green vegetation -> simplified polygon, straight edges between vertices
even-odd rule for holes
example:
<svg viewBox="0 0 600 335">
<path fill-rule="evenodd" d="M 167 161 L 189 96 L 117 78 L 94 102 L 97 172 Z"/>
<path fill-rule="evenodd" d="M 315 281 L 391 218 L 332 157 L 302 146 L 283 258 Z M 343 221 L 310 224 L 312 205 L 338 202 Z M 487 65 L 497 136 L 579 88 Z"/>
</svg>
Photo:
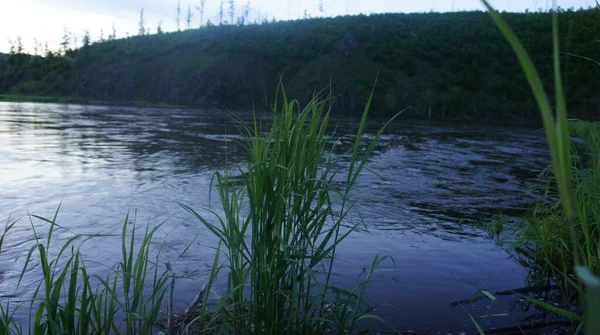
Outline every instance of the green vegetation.
<svg viewBox="0 0 600 335">
<path fill-rule="evenodd" d="M 50 53 L 45 58 L 14 54 L 0 66 L 0 94 L 80 97 L 100 101 L 145 101 L 152 103 L 230 107 L 264 106 L 275 99 L 276 84 L 281 74 L 289 94 L 305 105 L 312 98 L 315 87 L 335 86 L 336 113 L 361 112 L 361 103 L 369 97 L 373 80 L 379 74 L 379 87 L 373 98 L 373 112 L 390 117 L 406 107 L 412 106 L 402 117 L 442 119 L 470 119 L 509 123 L 540 123 L 534 100 L 509 46 L 485 12 L 457 12 L 459 13 L 393 14 L 350 16 L 248 25 L 207 26 L 199 29 L 105 41 L 60 54 Z M 564 57 L 564 87 L 572 115 L 584 119 L 596 119 L 600 100 L 594 89 L 600 85 L 600 68 L 591 68 L 586 60 L 571 55 L 595 56 L 598 52 L 597 38 L 600 34 L 600 16 L 596 10 L 563 11 L 559 14 L 561 49 L 568 53 Z M 551 13 L 507 14 L 503 16 L 515 30 L 540 70 L 542 82 L 552 82 Z"/>
<path fill-rule="evenodd" d="M 520 94 L 522 80 L 514 72 L 496 35 L 479 13 L 384 15 L 313 20 L 244 27 L 211 27 L 196 31 L 140 37 L 108 42 L 44 58 L 15 54 L 1 60 L 0 87 L 11 94 L 42 94 L 70 98 L 142 100 L 191 104 L 247 103 L 255 99 L 269 101 L 272 88 L 265 84 L 284 67 L 291 90 L 309 102 L 289 101 L 281 83 L 274 96 L 272 125 L 265 133 L 256 121 L 252 126 L 241 125 L 249 160 L 214 176 L 221 208 L 208 210 L 218 218 L 214 222 L 191 207 L 183 206 L 220 240 L 210 276 L 200 300 L 207 302 L 213 281 L 221 269 L 226 269 L 228 288 L 216 308 L 208 310 L 205 302 L 197 315 L 183 325 L 208 333 L 323 333 L 331 330 L 350 334 L 361 320 L 377 318 L 363 298 L 375 268 L 386 258 L 376 255 L 371 266 L 353 289 L 336 287 L 333 280 L 337 246 L 357 227 L 343 225 L 352 207 L 352 191 L 385 126 L 365 146 L 363 132 L 374 95 L 379 98 L 381 113 L 390 113 L 409 100 L 420 107 L 441 106 L 445 117 L 469 117 L 502 121 L 521 111 L 527 121 L 535 118 L 521 109 L 510 111 L 510 103 L 533 103 Z M 549 13 L 506 15 L 512 27 L 527 22 L 519 39 L 499 14 L 490 8 L 491 16 L 516 53 L 541 113 L 552 157 L 552 169 L 548 171 L 547 194 L 559 200 L 538 204 L 524 236 L 533 246 L 533 257 L 563 283 L 565 295 L 575 291 L 584 303 L 586 333 L 599 334 L 598 320 L 590 316 L 600 311 L 600 239 L 598 225 L 600 217 L 600 137 L 597 124 L 568 122 L 565 94 L 583 117 L 591 117 L 586 108 L 598 106 L 590 88 L 597 80 L 582 59 L 570 59 L 567 72 L 561 72 L 558 20 L 579 23 L 571 29 L 572 36 L 583 37 L 573 31 L 598 29 L 579 22 L 595 23 L 598 15 L 591 11 L 553 13 L 553 62 L 539 74 L 532 62 L 546 64 L 543 33 L 530 29 L 545 27 Z M 40 281 L 29 305 L 31 318 L 26 328 L 37 334 L 78 333 L 149 333 L 158 327 L 159 311 L 175 277 L 168 266 L 160 268 L 157 255 L 151 254 L 150 243 L 159 226 L 145 229 L 142 239 L 136 243 L 136 228 L 125 219 L 121 234 L 122 258 L 106 276 L 89 275 L 79 248 L 85 241 L 115 236 L 75 235 L 58 249 L 51 248 L 53 232 L 61 228 L 55 218 L 29 217 L 47 223 L 48 231 L 39 235 L 31 222 L 36 242 L 29 251 L 19 284 L 33 262 L 39 262 Z M 334 101 L 353 111 L 352 99 L 363 96 L 368 101 L 347 162 L 334 161 L 337 138 L 326 132 Z M 488 65 L 485 52 L 463 50 L 470 42 L 462 43 L 457 55 L 438 45 L 437 55 L 432 49 L 435 41 L 469 38 L 494 52 L 494 64 Z M 17 305 L 0 305 L 0 334 L 23 333 L 24 326 L 12 317 Z M 572 165 L 571 132 L 586 140 L 585 160 Z M 384 86 L 380 94 L 363 90 L 368 80 L 379 68 Z M 314 92 L 312 88 L 329 79 L 340 86 L 341 94 Z M 583 317 L 536 300 L 531 301 L 561 315 L 581 322 Z M 496 94 L 503 94 L 505 114 L 490 116 Z M 550 101 L 542 84 L 550 75 L 555 79 L 554 105 Z M 419 81 L 421 91 L 410 99 L 402 89 Z M 444 85 L 453 81 L 460 89 L 445 95 L 443 85 L 435 86 L 440 77 Z M 0 253 L 3 240 L 15 224 L 9 221 L 0 238 Z M 157 82 L 144 81 L 154 65 Z M 452 34 L 440 23 L 444 17 L 457 32 Z M 466 69 L 452 62 L 467 54 Z M 243 175 L 241 184 L 230 183 L 236 171 Z M 379 36 L 389 41 L 389 50 L 377 43 Z M 173 320 L 169 314 L 167 331 L 173 333 Z M 520 39 L 530 43 L 531 59 Z M 413 56 L 404 60 L 398 52 L 407 51 Z M 498 235 L 502 226 L 499 222 L 491 231 Z M 464 102 L 452 100 L 464 93 Z M 563 92 L 563 77 L 570 79 Z M 199 72 L 188 71 L 194 63 Z M 438 27 L 439 35 L 427 30 Z M 274 48 L 266 48 L 269 38 Z M 499 79 L 505 75 L 513 82 Z"/>
<path fill-rule="evenodd" d="M 308 334 L 321 333 L 332 329 L 351 333 L 358 320 L 376 317 L 368 313 L 373 309 L 363 299 L 366 287 L 375 267 L 385 259 L 376 255 L 370 270 L 365 273 L 364 280 L 351 290 L 336 287 L 331 283 L 337 246 L 357 227 L 343 228 L 343 222 L 353 207 L 350 194 L 384 128 L 371 140 L 366 150 L 362 150 L 362 137 L 370 102 L 365 109 L 348 163 L 335 162 L 333 152 L 337 140 L 328 140 L 328 133 L 331 99 L 314 100 L 302 109 L 297 101 L 289 101 L 282 90 L 281 96 L 273 108 L 273 122 L 271 130 L 265 134 L 257 124 L 242 127 L 247 136 L 248 162 L 236 168 L 247 174 L 243 186 L 233 188 L 230 182 L 231 170 L 224 175 L 217 174 L 217 188 L 224 214 L 215 225 L 191 208 L 185 207 L 217 236 L 227 251 L 229 284 L 224 304 L 219 313 L 226 329 L 235 334 L 247 333 L 248 328 L 259 334 Z M 338 177 L 346 181 L 343 190 L 336 190 L 334 184 Z"/>
<path fill-rule="evenodd" d="M 160 225 L 152 229 L 146 228 L 140 242 L 136 243 L 136 224 L 131 225 L 128 215 L 123 224 L 121 237 L 122 243 L 122 260 L 113 266 L 107 274 L 101 276 L 88 273 L 80 248 L 87 240 L 119 237 L 112 235 L 75 235 L 57 249 L 51 248 L 54 230 L 62 229 L 57 220 L 58 210 L 52 220 L 34 215 L 30 217 L 32 229 L 36 243 L 30 249 L 19 279 L 19 286 L 25 275 L 30 276 L 31 262 L 40 263 L 37 267 L 40 281 L 31 298 L 31 303 L 15 306 L 9 301 L 0 306 L 0 334 L 21 334 L 25 333 L 42 334 L 107 334 L 111 333 L 130 334 L 149 334 L 155 325 L 171 275 L 167 269 L 160 269 L 157 263 L 151 260 L 150 243 L 154 234 Z M 13 318 L 16 309 L 28 306 L 29 310 L 30 320 L 24 322 Z M 44 241 L 36 230 L 34 219 L 48 224 L 48 230 L 42 234 L 47 236 Z M 0 239 L 0 252 L 2 242 L 17 222 L 8 223 Z"/>
<path fill-rule="evenodd" d="M 372 314 L 373 308 L 364 301 L 364 294 L 376 267 L 388 257 L 376 255 L 370 268 L 364 271 L 359 282 L 352 288 L 336 287 L 333 282 L 337 246 L 357 227 L 342 226 L 353 205 L 351 192 L 385 126 L 365 147 L 362 138 L 371 99 L 367 104 L 348 162 L 336 161 L 331 151 L 338 145 L 335 135 L 327 132 L 332 99 L 315 99 L 301 110 L 297 101 L 290 101 L 281 89 L 281 99 L 273 106 L 273 120 L 270 131 L 263 132 L 257 123 L 245 129 L 247 136 L 245 144 L 249 157 L 245 165 L 235 167 L 243 172 L 243 185 L 234 185 L 229 182 L 235 171 L 227 169 L 224 175 L 216 173 L 216 186 L 224 215 L 213 223 L 190 207 L 182 206 L 198 218 L 220 240 L 209 281 L 199 296 L 206 303 L 214 279 L 222 268 L 227 269 L 228 287 L 216 308 L 208 310 L 206 304 L 190 319 L 178 325 L 179 330 L 192 327 L 201 333 L 272 334 L 317 334 L 332 330 L 342 333 L 351 333 L 359 321 L 367 319 L 383 320 Z M 160 226 L 145 229 L 142 239 L 136 243 L 136 226 L 125 219 L 122 230 L 122 260 L 113 266 L 106 276 L 88 274 L 80 246 L 90 239 L 113 238 L 117 236 L 74 235 L 58 251 L 51 247 L 54 229 L 62 229 L 57 222 L 58 209 L 53 219 L 30 216 L 49 225 L 45 241 L 40 240 L 35 224 L 31 223 L 36 242 L 29 252 L 18 284 L 30 268 L 30 262 L 40 262 L 40 281 L 29 306 L 31 318 L 28 326 L 12 318 L 15 306 L 8 304 L 0 306 L 0 334 L 23 333 L 29 329 L 36 334 L 72 334 L 105 333 L 148 334 L 158 327 L 159 313 L 168 290 L 175 279 L 169 265 L 161 268 L 158 256 L 151 254 L 150 246 L 155 233 Z M 167 332 L 175 334 L 172 307 L 170 302 Z M 346 185 L 341 191 L 333 186 L 338 178 L 344 178 Z M 222 264 L 220 260 L 222 245 L 226 251 L 226 261 Z M 11 229 L 15 222 L 7 225 L 0 242 Z M 214 215 L 222 209 L 208 209 Z"/>
<path fill-rule="evenodd" d="M 596 124 L 578 122 L 569 124 L 562 82 L 563 78 L 560 63 L 558 24 L 558 15 L 553 15 L 553 35 L 554 105 L 551 104 L 537 71 L 523 45 L 500 15 L 486 3 L 492 17 L 514 50 L 530 84 L 542 116 L 552 160 L 549 183 L 546 189 L 548 194 L 559 197 L 556 203 L 543 203 L 537 207 L 533 214 L 531 225 L 527 227 L 525 236 L 533 245 L 533 257 L 548 270 L 562 283 L 564 295 L 568 296 L 570 292 L 576 292 L 584 312 L 586 334 L 600 334 L 600 323 L 597 317 L 600 312 L 600 267 L 598 263 L 600 256 L 600 230 L 598 226 L 600 222 L 600 205 L 599 201 L 600 189 L 600 140 L 600 130 Z M 584 138 L 589 146 L 586 165 L 572 165 L 571 131 Z M 576 321 L 584 321 L 581 316 L 539 300 L 528 298 L 531 302 L 558 314 Z"/>
<path fill-rule="evenodd" d="M 528 223 L 522 233 L 522 250 L 529 250 L 528 256 L 533 259 L 543 272 L 549 272 L 562 280 L 562 290 L 569 302 L 573 293 L 571 278 L 562 274 L 573 274 L 575 263 L 574 255 L 581 255 L 592 272 L 600 275 L 598 245 L 600 238 L 600 231 L 597 226 L 600 222 L 600 128 L 595 124 L 578 121 L 570 122 L 570 131 L 578 137 L 584 140 L 584 144 L 572 147 L 573 157 L 581 157 L 580 161 L 574 164 L 572 171 L 573 178 L 572 182 L 573 196 L 581 210 L 587 219 L 583 223 L 577 219 L 574 226 L 569 225 L 569 218 L 564 212 L 559 201 L 548 201 L 548 199 L 557 199 L 559 194 L 556 185 L 556 178 L 552 170 L 545 171 L 540 178 L 543 182 L 540 186 L 541 200 L 537 201 L 528 218 Z M 571 233 L 575 233 L 577 237 L 576 241 L 577 251 L 571 241 Z M 586 223 L 591 226 L 586 227 Z M 532 246 L 530 241 L 534 242 Z"/>
</svg>

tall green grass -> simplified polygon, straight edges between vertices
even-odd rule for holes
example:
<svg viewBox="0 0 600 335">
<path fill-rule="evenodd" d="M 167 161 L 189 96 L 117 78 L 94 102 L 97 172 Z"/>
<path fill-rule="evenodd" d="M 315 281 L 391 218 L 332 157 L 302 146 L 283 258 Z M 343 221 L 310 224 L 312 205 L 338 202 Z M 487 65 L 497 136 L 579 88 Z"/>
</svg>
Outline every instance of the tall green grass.
<svg viewBox="0 0 600 335">
<path fill-rule="evenodd" d="M 302 334 L 322 333 L 329 329 L 336 329 L 341 332 L 351 332 L 360 319 L 377 318 L 370 313 L 373 308 L 364 302 L 366 284 L 374 273 L 369 271 L 362 282 L 350 290 L 334 287 L 333 281 L 336 252 L 339 245 L 357 226 L 343 226 L 352 208 L 351 191 L 357 186 L 357 180 L 385 127 L 365 146 L 363 136 L 371 100 L 367 102 L 347 163 L 335 161 L 333 151 L 337 143 L 335 133 L 330 134 L 330 99 L 315 99 L 302 109 L 296 101 L 288 99 L 282 87 L 272 109 L 272 124 L 269 130 L 263 131 L 255 120 L 253 126 L 241 125 L 246 139 L 244 143 L 249 158 L 246 163 L 236 168 L 245 175 L 243 186 L 233 186 L 229 181 L 233 172 L 230 168 L 224 174 L 216 173 L 216 186 L 223 212 L 215 224 L 191 208 L 183 206 L 217 236 L 227 251 L 228 289 L 220 315 L 225 329 L 233 333 Z M 386 258 L 377 256 L 371 266 L 375 267 Z M 343 181 L 343 189 L 336 189 L 335 182 Z"/>
<path fill-rule="evenodd" d="M 9 303 L 5 305 L 0 303 L 0 335 L 7 335 L 11 334 L 11 327 L 15 327 L 15 322 L 13 321 L 13 317 L 14 309 L 11 313 L 11 307 Z M 0 257 L 2 254 L 2 249 L 4 241 L 7 235 L 16 223 L 16 221 L 11 221 L 10 217 L 9 217 L 0 237 Z"/>
<path fill-rule="evenodd" d="M 553 179 L 560 201 L 560 209 L 563 213 L 557 215 L 559 221 L 552 223 L 542 223 L 541 229 L 546 229 L 547 225 L 554 224 L 568 229 L 568 234 L 561 233 L 556 240 L 540 241 L 544 251 L 558 248 L 558 257 L 570 256 L 571 262 L 563 261 L 562 267 L 555 267 L 554 255 L 546 254 L 546 262 L 557 269 L 564 281 L 573 285 L 580 293 L 584 309 L 586 334 L 600 334 L 600 285 L 598 261 L 600 254 L 599 242 L 600 238 L 598 215 L 598 198 L 593 199 L 589 196 L 597 196 L 600 185 L 596 183 L 599 172 L 596 158 L 592 158 L 594 166 L 591 173 L 587 172 L 583 175 L 574 173 L 570 137 L 571 131 L 569 123 L 564 93 L 562 85 L 558 33 L 558 15 L 555 10 L 553 15 L 554 105 L 551 104 L 536 69 L 520 41 L 501 16 L 487 1 L 483 0 L 492 18 L 515 52 L 533 92 L 541 114 L 551 155 Z M 579 319 L 577 315 L 537 301 L 538 305 L 548 308 L 564 316 Z M 539 236 L 549 236 L 544 231 Z M 571 277 L 572 273 L 577 275 L 576 280 Z"/>
<path fill-rule="evenodd" d="M 373 307 L 365 301 L 366 290 L 374 275 L 374 269 L 388 258 L 376 255 L 369 269 L 364 271 L 354 287 L 342 288 L 335 285 L 335 264 L 338 245 L 359 225 L 343 225 L 353 208 L 352 192 L 385 126 L 368 142 L 363 137 L 370 104 L 369 98 L 346 161 L 341 161 L 334 150 L 341 143 L 330 127 L 331 98 L 315 99 L 302 110 L 297 101 L 289 101 L 282 87 L 273 108 L 273 118 L 269 130 L 263 131 L 256 122 L 251 126 L 241 126 L 246 138 L 244 145 L 249 157 L 246 163 L 237 167 L 244 177 L 242 186 L 232 184 L 234 170 L 216 174 L 216 189 L 224 213 L 215 224 L 186 206 L 220 241 L 206 289 L 202 291 L 203 306 L 193 321 L 183 327 L 162 329 L 170 333 L 200 329 L 204 332 L 290 334 L 314 334 L 334 330 L 340 333 L 351 333 L 359 321 L 367 319 L 383 320 L 372 314 Z M 60 205 L 52 219 L 32 215 L 28 216 L 35 240 L 28 252 L 17 286 L 21 285 L 26 275 L 41 278 L 28 305 L 30 320 L 14 320 L 12 305 L 0 305 L 0 334 L 89 334 L 148 334 L 156 331 L 164 298 L 174 279 L 168 267 L 159 267 L 158 256 L 152 257 L 150 245 L 159 225 L 152 229 L 147 226 L 139 239 L 136 224 L 131 224 L 129 215 L 125 218 L 120 235 L 74 235 L 56 248 L 54 238 L 56 230 L 65 229 L 58 224 Z M 80 251 L 82 245 L 100 238 L 121 238 L 121 260 L 112 266 L 106 275 L 91 274 Z M 227 291 L 216 308 L 208 310 L 206 302 L 213 282 L 221 268 L 221 250 L 225 250 L 228 285 Z M 5 237 L 14 226 L 14 222 L 7 225 L 0 239 L 0 250 Z M 38 233 L 40 226 L 33 221 L 45 224 L 43 234 Z M 202 328 L 189 326 L 196 321 Z"/>
<path fill-rule="evenodd" d="M 572 273 L 575 263 L 571 238 L 572 228 L 566 215 L 559 201 L 547 201 L 557 197 L 558 193 L 556 188 L 554 174 L 552 169 L 547 169 L 540 177 L 541 181 L 538 189 L 541 199 L 536 202 L 528 218 L 529 224 L 523 229 L 520 243 L 524 245 L 523 249 L 529 250 L 528 257 L 532 258 L 543 273 L 552 273 L 554 277 L 561 278 L 561 288 L 568 302 L 571 291 L 571 281 L 560 274 L 565 273 Z M 585 257 L 588 261 L 587 265 L 593 273 L 600 274 L 597 251 L 600 243 L 600 232 L 597 227 L 600 220 L 600 167 L 600 128 L 591 123 L 580 121 L 570 121 L 570 127 L 573 134 L 586 142 L 582 144 L 574 145 L 572 149 L 573 155 L 581 158 L 578 163 L 573 166 L 572 172 L 573 178 L 572 182 L 575 199 L 584 211 L 590 226 L 590 236 L 586 237 L 582 230 L 585 226 L 577 225 L 573 228 L 579 238 L 575 240 L 579 250 L 585 250 Z"/>
<path fill-rule="evenodd" d="M 136 242 L 136 225 L 131 223 L 128 215 L 123 223 L 121 236 L 103 235 L 75 235 L 55 249 L 53 242 L 54 231 L 63 228 L 57 223 L 58 209 L 52 219 L 33 215 L 29 216 L 32 230 L 36 241 L 29 251 L 18 281 L 17 289 L 27 275 L 42 278 L 34 291 L 29 304 L 29 320 L 17 320 L 13 318 L 15 308 L 7 304 L 0 307 L 0 334 L 22 334 L 26 333 L 41 334 L 148 334 L 154 331 L 167 286 L 167 282 L 170 277 L 166 270 L 161 270 L 157 263 L 151 258 L 150 246 L 153 236 L 160 225 L 152 229 L 146 228 L 140 241 Z M 81 245 L 90 240 L 120 237 L 122 242 L 122 260 L 113 266 L 105 278 L 89 273 L 80 250 Z M 43 241 L 36 230 L 35 219 L 48 225 L 47 236 Z M 0 239 L 0 252 L 2 242 L 16 221 L 6 227 Z M 33 261 L 40 263 L 32 269 Z"/>
</svg>

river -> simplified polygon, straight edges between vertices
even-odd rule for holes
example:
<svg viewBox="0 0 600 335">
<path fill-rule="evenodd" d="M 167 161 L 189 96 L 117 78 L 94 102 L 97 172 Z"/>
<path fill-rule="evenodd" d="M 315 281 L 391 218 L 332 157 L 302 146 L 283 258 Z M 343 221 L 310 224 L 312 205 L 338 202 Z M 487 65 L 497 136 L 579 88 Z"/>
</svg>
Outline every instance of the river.
<svg viewBox="0 0 600 335">
<path fill-rule="evenodd" d="M 244 155 L 237 145 L 239 138 L 235 124 L 226 114 L 210 110 L 141 108 L 0 102 L 0 222 L 21 218 L 7 238 L 0 255 L 0 302 L 26 300 L 37 286 L 40 270 L 35 258 L 19 289 L 15 287 L 28 250 L 35 242 L 27 213 L 51 217 L 62 202 L 57 222 L 64 228 L 56 231 L 53 238 L 56 248 L 76 233 L 116 233 L 129 210 L 140 225 L 164 223 L 152 247 L 163 251 L 162 257 L 175 263 L 175 272 L 190 277 L 177 282 L 175 304 L 181 310 L 192 300 L 208 274 L 217 241 L 203 226 L 180 207 L 180 202 L 198 209 L 217 205 L 209 202 L 209 189 L 214 171 L 225 169 L 226 162 L 239 162 Z M 470 297 L 479 290 L 496 291 L 524 287 L 527 270 L 510 257 L 509 242 L 500 243 L 479 227 L 503 212 L 508 218 L 518 215 L 531 201 L 527 194 L 535 176 L 548 162 L 543 134 L 533 129 L 475 125 L 418 123 L 396 120 L 383 136 L 360 180 L 360 198 L 350 224 L 361 216 L 366 222 L 341 245 L 338 256 L 343 260 L 336 269 L 353 281 L 378 252 L 394 258 L 377 270 L 377 281 L 368 288 L 370 302 L 390 304 L 376 310 L 398 329 L 435 333 L 441 331 L 458 333 L 474 329 L 466 311 L 462 307 L 450 306 L 451 301 Z M 101 274 L 120 258 L 120 240 L 113 236 L 87 241 L 83 250 L 91 260 L 87 265 L 93 273 Z M 337 118 L 338 134 L 355 132 L 358 118 Z M 495 312 L 509 310 L 517 320 L 522 314 L 513 300 L 499 300 Z M 485 314 L 487 301 L 466 307 L 476 317 Z M 508 318 L 495 317 L 486 326 L 509 326 L 515 324 Z M 34 219 L 36 230 L 43 238 L 47 225 Z M 372 120 L 368 132 L 372 135 L 382 120 Z M 240 118 L 251 121 L 252 112 L 235 112 Z M 179 258 L 184 247 L 192 242 L 191 249 Z"/>
</svg>

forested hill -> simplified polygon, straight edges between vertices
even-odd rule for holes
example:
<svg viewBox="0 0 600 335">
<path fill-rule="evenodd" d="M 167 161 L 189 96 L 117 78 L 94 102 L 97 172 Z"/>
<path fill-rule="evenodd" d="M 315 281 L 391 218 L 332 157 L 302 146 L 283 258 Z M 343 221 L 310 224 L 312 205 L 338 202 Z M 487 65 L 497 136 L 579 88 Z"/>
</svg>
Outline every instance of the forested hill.
<svg viewBox="0 0 600 335">
<path fill-rule="evenodd" d="M 336 113 L 351 113 L 362 109 L 377 77 L 373 111 L 381 115 L 390 115 L 412 105 L 403 117 L 462 118 L 511 123 L 536 123 L 539 119 L 530 90 L 512 51 L 500 34 L 486 12 L 458 12 L 454 13 L 390 14 L 314 19 L 240 26 L 213 26 L 173 33 L 146 35 L 97 43 L 58 55 L 48 55 L 44 58 L 14 55 L 0 64 L 0 94 L 11 94 L 78 97 L 107 101 L 141 101 L 195 106 L 202 105 L 236 108 L 260 107 L 273 100 L 281 73 L 288 95 L 304 101 L 331 82 L 337 98 Z M 563 54 L 564 78 L 571 115 L 583 118 L 598 118 L 600 107 L 600 66 L 582 58 Z M 545 81 L 547 89 L 552 89 L 552 56 L 551 13 L 509 14 L 505 17 L 525 44 Z M 564 11 L 559 15 L 562 52 L 600 60 L 600 10 Z"/>
</svg>

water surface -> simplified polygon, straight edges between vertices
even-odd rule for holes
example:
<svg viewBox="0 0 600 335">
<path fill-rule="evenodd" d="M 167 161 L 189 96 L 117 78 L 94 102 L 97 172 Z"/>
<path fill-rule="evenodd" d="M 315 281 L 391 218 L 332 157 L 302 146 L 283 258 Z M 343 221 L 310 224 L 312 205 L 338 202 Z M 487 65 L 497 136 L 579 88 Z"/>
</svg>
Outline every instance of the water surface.
<svg viewBox="0 0 600 335">
<path fill-rule="evenodd" d="M 465 310 L 448 305 L 452 301 L 469 297 L 478 290 L 499 291 L 523 286 L 527 270 L 521 267 L 478 226 L 499 214 L 516 215 L 528 205 L 527 191 L 535 175 L 547 162 L 543 135 L 530 129 L 472 125 L 440 125 L 397 121 L 383 137 L 369 164 L 370 172 L 362 173 L 357 214 L 349 218 L 348 224 L 355 224 L 361 216 L 366 223 L 341 246 L 338 270 L 348 277 L 341 284 L 350 284 L 378 252 L 392 256 L 395 262 L 384 263 L 378 271 L 377 281 L 368 289 L 371 302 L 390 304 L 377 310 L 399 329 L 426 332 L 460 332 L 473 330 Z M 233 121 L 224 114 L 209 110 L 131 108 L 0 102 L 0 220 L 23 217 L 28 213 L 51 217 L 62 201 L 58 221 L 64 229 L 55 232 L 55 245 L 63 243 L 75 233 L 117 233 L 129 210 L 140 225 L 165 223 L 154 243 L 155 250 L 162 248 L 165 260 L 175 261 L 175 271 L 191 278 L 177 282 L 177 308 L 185 308 L 200 288 L 212 262 L 214 237 L 178 205 L 182 203 L 199 209 L 210 206 L 209 188 L 214 171 L 224 169 L 226 162 L 239 162 L 244 155 L 235 142 L 240 139 Z M 34 242 L 31 223 L 24 217 L 6 239 L 0 258 L 0 298 L 25 299 L 35 288 L 40 270 L 34 263 L 20 289 L 14 290 L 27 252 Z M 83 250 L 94 261 L 87 264 L 93 273 L 103 274 L 120 256 L 120 241 L 117 237 L 89 240 Z M 355 132 L 359 119 L 339 118 L 338 134 Z M 499 307 L 511 310 L 518 319 L 520 311 L 511 301 L 503 301 Z M 38 234 L 44 237 L 46 225 L 34 220 Z M 509 319 L 496 318 L 494 326 L 513 325 Z M 368 135 L 372 136 L 381 120 L 372 120 Z M 483 304 L 476 304 L 472 313 L 484 314 Z M 237 112 L 242 119 L 250 120 L 252 115 L 247 112 Z M 187 253 L 178 257 L 188 243 L 193 245 Z"/>
</svg>

